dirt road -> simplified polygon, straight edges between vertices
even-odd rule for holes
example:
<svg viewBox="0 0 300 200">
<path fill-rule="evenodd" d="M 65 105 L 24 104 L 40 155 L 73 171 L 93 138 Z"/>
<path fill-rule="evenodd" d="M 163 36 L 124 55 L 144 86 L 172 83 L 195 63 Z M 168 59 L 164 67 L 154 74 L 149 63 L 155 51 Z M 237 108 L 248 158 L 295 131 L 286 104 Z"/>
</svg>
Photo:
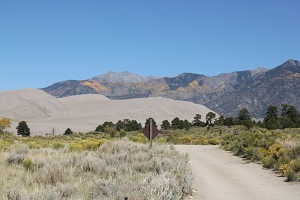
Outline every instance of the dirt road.
<svg viewBox="0 0 300 200">
<path fill-rule="evenodd" d="M 176 145 L 177 150 L 183 153 L 188 153 L 190 158 L 190 163 L 194 174 L 193 187 L 193 196 L 188 198 L 195 199 L 218 200 L 296 200 L 300 200 L 300 183 L 292 183 L 284 182 L 285 178 L 279 176 L 272 171 L 264 169 L 260 164 L 249 163 L 241 158 L 234 156 L 229 152 L 222 150 L 217 146 Z"/>
</svg>

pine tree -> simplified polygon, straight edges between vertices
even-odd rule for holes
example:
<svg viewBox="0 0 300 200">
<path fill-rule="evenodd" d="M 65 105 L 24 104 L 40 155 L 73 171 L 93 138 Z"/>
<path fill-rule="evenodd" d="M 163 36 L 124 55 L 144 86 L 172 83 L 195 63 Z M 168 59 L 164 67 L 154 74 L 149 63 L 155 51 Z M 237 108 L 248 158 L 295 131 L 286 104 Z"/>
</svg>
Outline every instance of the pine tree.
<svg viewBox="0 0 300 200">
<path fill-rule="evenodd" d="M 72 135 L 73 133 L 73 131 L 69 128 L 68 127 L 63 135 Z"/>
<path fill-rule="evenodd" d="M 237 122 L 238 124 L 246 126 L 248 130 L 253 127 L 253 123 L 251 119 L 251 117 L 249 113 L 248 109 L 244 108 L 242 108 L 239 112 L 237 119 Z"/>
<path fill-rule="evenodd" d="M 30 136 L 30 130 L 26 122 L 25 121 L 21 121 L 16 128 L 17 129 L 18 135 L 22 135 L 22 137 L 26 137 Z"/>
<path fill-rule="evenodd" d="M 170 129 L 171 124 L 170 123 L 168 120 L 163 120 L 161 125 L 161 129 L 166 130 Z"/>
</svg>

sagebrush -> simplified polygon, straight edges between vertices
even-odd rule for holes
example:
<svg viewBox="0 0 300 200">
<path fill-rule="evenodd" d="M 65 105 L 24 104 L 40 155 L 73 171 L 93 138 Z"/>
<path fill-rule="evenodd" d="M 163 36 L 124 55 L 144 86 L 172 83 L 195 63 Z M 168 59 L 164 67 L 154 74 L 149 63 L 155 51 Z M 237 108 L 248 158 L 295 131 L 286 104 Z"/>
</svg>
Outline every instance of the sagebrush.
<svg viewBox="0 0 300 200">
<path fill-rule="evenodd" d="M 116 141 L 102 141 L 98 148 L 79 151 L 74 151 L 60 145 L 55 146 L 55 148 L 49 148 L 29 149 L 27 145 L 12 146 L 7 150 L 0 152 L 0 173 L 2 184 L 0 186 L 0 199 L 65 199 L 124 199 L 125 196 L 131 199 L 179 199 L 191 192 L 191 183 L 192 175 L 190 167 L 188 163 L 189 159 L 187 155 L 179 154 L 172 146 L 155 144 L 150 151 L 147 145 L 135 143 L 125 140 L 118 140 Z"/>
</svg>

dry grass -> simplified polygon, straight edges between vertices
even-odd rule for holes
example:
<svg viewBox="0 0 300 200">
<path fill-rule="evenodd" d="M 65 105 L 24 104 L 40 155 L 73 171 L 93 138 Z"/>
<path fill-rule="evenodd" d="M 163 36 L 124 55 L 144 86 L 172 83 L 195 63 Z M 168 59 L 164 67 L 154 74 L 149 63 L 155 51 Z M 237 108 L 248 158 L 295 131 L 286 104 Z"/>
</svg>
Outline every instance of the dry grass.
<svg viewBox="0 0 300 200">
<path fill-rule="evenodd" d="M 104 142 L 97 150 L 79 151 L 70 151 L 67 147 L 54 149 L 50 148 L 30 149 L 23 145 L 18 147 L 14 147 L 6 151 L 0 151 L 0 199 L 23 199 L 27 200 L 60 199 L 122 199 L 126 196 L 130 199 L 181 199 L 185 194 L 190 193 L 192 177 L 187 155 L 182 155 L 175 151 L 172 146 L 160 145 L 154 145 L 153 149 L 149 151 L 148 146 L 123 140 L 111 142 Z"/>
</svg>

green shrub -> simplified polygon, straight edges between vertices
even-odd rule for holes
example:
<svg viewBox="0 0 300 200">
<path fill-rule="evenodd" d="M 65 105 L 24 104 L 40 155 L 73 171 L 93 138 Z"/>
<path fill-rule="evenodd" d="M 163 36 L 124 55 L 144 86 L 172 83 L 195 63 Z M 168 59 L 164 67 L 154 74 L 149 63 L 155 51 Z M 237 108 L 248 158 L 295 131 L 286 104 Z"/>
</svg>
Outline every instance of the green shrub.
<svg viewBox="0 0 300 200">
<path fill-rule="evenodd" d="M 23 161 L 23 166 L 24 166 L 26 170 L 33 170 L 33 165 L 32 158 L 28 157 L 29 158 L 25 158 Z"/>
<path fill-rule="evenodd" d="M 267 168 L 272 168 L 276 161 L 273 155 L 269 155 L 265 157 L 263 161 L 263 166 Z"/>
<path fill-rule="evenodd" d="M 208 143 L 208 139 L 203 137 L 202 136 L 199 140 L 199 143 L 202 145 L 207 145 Z"/>
<path fill-rule="evenodd" d="M 146 137 L 141 133 L 140 132 L 137 136 L 133 136 L 129 137 L 131 141 L 145 144 L 146 143 L 149 141 L 147 137 Z"/>
<path fill-rule="evenodd" d="M 166 139 L 162 137 L 158 137 L 160 138 L 156 138 L 155 137 L 154 142 L 162 144 L 166 143 Z"/>
<path fill-rule="evenodd" d="M 191 136 L 183 135 L 185 136 L 180 137 L 180 142 L 183 144 L 191 144 L 192 140 Z"/>
<path fill-rule="evenodd" d="M 246 148 L 247 155 L 249 155 L 251 154 L 247 152 L 247 151 L 251 150 L 249 151 L 252 151 L 251 156 L 247 156 L 247 158 L 251 160 L 253 162 L 257 162 L 262 163 L 266 155 L 267 150 L 261 147 L 256 147 L 248 149 L 247 150 Z"/>
<path fill-rule="evenodd" d="M 208 143 L 208 139 L 204 137 L 199 137 L 201 138 L 195 139 L 193 140 L 192 143 L 198 145 L 207 145 Z"/>
<path fill-rule="evenodd" d="M 69 144 L 69 149 L 73 151 L 78 151 L 91 150 L 95 150 L 102 144 L 107 140 L 103 141 L 105 140 L 99 140 L 101 141 L 91 138 L 89 139 L 84 139 L 75 141 Z"/>
<path fill-rule="evenodd" d="M 299 182 L 300 178 L 300 158 L 299 158 L 295 160 L 292 160 L 289 165 L 288 164 L 286 168 L 286 172 L 285 174 L 287 178 L 288 181 L 298 180 Z"/>
<path fill-rule="evenodd" d="M 55 149 L 64 148 L 65 146 L 63 143 L 59 142 L 55 142 L 52 144 L 52 148 Z"/>
<path fill-rule="evenodd" d="M 7 150 L 12 144 L 10 142 L 3 140 L 0 139 L 0 151 Z"/>
<path fill-rule="evenodd" d="M 212 145 L 218 145 L 222 142 L 218 139 L 216 138 L 212 138 L 208 140 L 208 143 Z"/>
</svg>

